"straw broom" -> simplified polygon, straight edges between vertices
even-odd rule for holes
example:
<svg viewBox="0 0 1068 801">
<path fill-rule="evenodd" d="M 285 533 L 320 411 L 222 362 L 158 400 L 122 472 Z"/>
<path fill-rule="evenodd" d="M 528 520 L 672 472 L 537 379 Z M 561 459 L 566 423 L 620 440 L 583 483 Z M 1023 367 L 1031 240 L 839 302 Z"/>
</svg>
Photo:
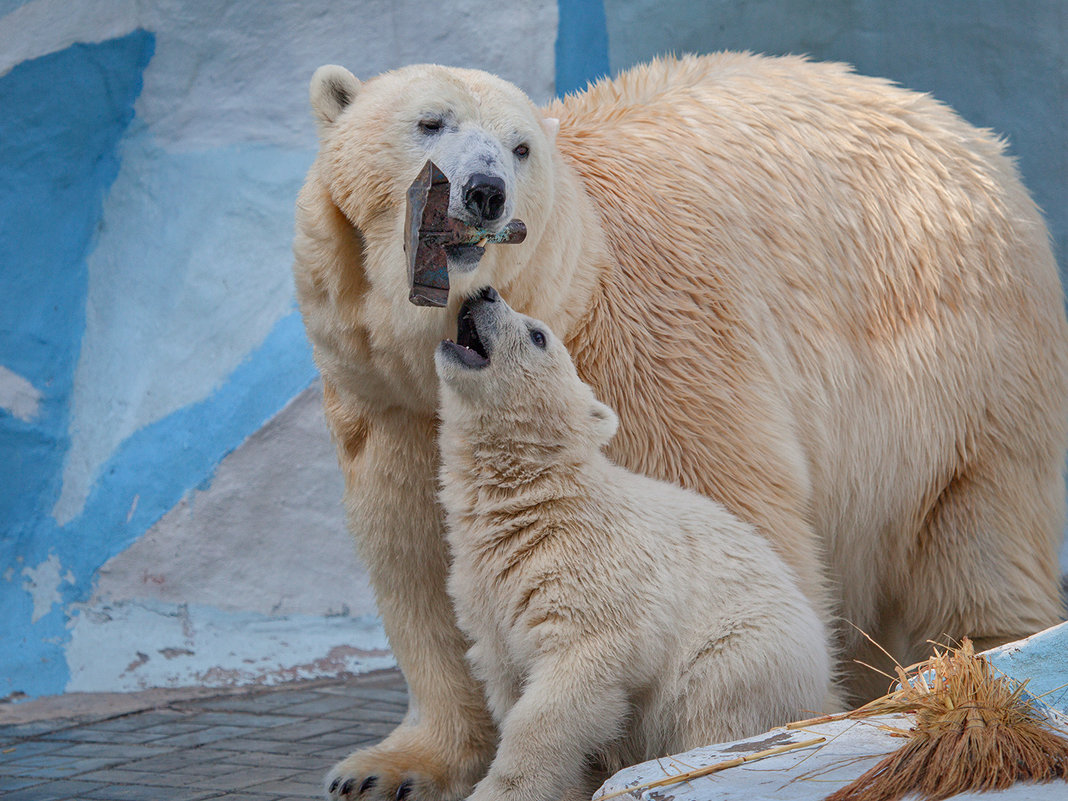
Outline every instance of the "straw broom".
<svg viewBox="0 0 1068 801">
<path fill-rule="evenodd" d="M 936 801 L 964 792 L 1004 789 L 1019 781 L 1042 782 L 1068 778 L 1068 740 L 1059 734 L 1024 697 L 1025 685 L 997 674 L 984 657 L 975 655 L 972 643 L 965 638 L 960 649 L 936 652 L 931 658 L 907 669 L 896 667 L 901 688 L 842 717 L 858 718 L 891 713 L 915 714 L 914 727 L 900 734 L 909 738 L 907 743 L 843 788 L 828 796 L 826 801 L 895 801 L 911 793 Z"/>
</svg>

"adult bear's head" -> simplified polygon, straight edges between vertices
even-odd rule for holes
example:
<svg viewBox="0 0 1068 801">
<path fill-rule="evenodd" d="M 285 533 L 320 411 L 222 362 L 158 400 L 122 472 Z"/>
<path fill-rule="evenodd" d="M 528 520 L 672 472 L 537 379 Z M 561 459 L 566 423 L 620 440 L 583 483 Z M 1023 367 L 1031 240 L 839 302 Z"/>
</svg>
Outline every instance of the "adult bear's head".
<svg viewBox="0 0 1068 801">
<path fill-rule="evenodd" d="M 524 249 L 508 255 L 509 273 L 527 258 L 541 235 L 553 201 L 554 179 L 553 152 L 557 121 L 546 117 L 517 87 L 485 72 L 428 65 L 407 66 L 361 82 L 343 67 L 329 65 L 316 70 L 310 85 L 311 103 L 318 122 L 321 142 L 319 170 L 334 203 L 363 236 L 367 245 L 381 250 L 368 266 L 372 283 L 405 279 L 402 236 L 407 189 L 428 159 L 434 162 L 450 181 L 449 215 L 470 226 L 495 234 L 515 217 L 528 225 L 528 244 L 504 247 Z M 497 269 L 499 245 L 451 247 L 447 253 L 450 278 L 462 295 L 486 283 L 506 281 L 513 277 Z M 400 275 L 374 275 L 375 270 L 400 271 Z"/>
</svg>

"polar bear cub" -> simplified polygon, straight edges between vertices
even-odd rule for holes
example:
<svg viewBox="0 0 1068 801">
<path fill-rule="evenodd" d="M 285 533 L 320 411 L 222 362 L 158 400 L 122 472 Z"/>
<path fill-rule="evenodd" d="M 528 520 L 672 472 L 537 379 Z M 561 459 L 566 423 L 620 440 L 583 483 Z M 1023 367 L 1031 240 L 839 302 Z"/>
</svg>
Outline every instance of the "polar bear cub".
<svg viewBox="0 0 1068 801">
<path fill-rule="evenodd" d="M 470 797 L 479 801 L 535 801 L 586 796 L 610 772 L 630 763 L 760 732 L 825 706 L 832 672 L 827 628 L 807 601 L 790 570 L 754 528 L 704 496 L 621 469 L 600 452 L 616 431 L 617 416 L 580 380 L 566 348 L 545 325 L 513 310 L 489 287 L 461 305 L 456 341 L 442 341 L 434 356 L 440 384 L 441 499 L 446 511 L 452 560 L 449 584 L 460 626 L 473 643 L 468 656 L 501 734 L 490 771 Z"/>
</svg>

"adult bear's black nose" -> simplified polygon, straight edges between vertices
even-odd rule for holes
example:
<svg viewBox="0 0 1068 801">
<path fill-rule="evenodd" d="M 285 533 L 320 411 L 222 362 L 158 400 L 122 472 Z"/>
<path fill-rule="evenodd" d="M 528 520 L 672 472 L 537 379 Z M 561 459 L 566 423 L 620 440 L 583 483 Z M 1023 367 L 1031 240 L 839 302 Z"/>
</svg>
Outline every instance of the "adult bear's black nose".
<svg viewBox="0 0 1068 801">
<path fill-rule="evenodd" d="M 479 224 L 496 221 L 503 212 L 506 197 L 504 181 L 500 178 L 479 173 L 471 174 L 463 189 L 463 199 L 464 205 L 476 218 Z"/>
</svg>

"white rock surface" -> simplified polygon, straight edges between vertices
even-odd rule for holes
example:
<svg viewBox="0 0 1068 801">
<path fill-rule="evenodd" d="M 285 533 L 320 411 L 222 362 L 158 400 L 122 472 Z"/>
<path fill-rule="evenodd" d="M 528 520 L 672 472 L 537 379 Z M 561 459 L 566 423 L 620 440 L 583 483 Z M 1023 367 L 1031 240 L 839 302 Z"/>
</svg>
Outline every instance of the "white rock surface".
<svg viewBox="0 0 1068 801">
<path fill-rule="evenodd" d="M 629 767 L 613 776 L 594 794 L 593 801 L 608 801 L 612 798 L 652 801 L 817 801 L 849 783 L 882 758 L 900 747 L 904 741 L 881 727 L 908 728 L 911 721 L 904 715 L 889 715 L 854 721 L 844 720 L 792 730 L 780 728 L 746 739 L 702 748 Z M 994 665 L 1019 681 L 1030 679 L 1029 688 L 1061 688 L 1042 699 L 1048 703 L 1056 698 L 1051 715 L 1063 729 L 1068 721 L 1068 693 L 1064 686 L 1068 681 L 1068 622 L 988 653 Z M 761 759 L 686 782 L 639 791 L 627 790 L 642 784 L 753 753 L 824 737 L 823 743 Z M 1065 801 L 1068 797 L 1068 783 L 1060 781 L 1042 785 L 1018 784 L 1004 791 L 955 795 L 963 801 Z"/>
</svg>

